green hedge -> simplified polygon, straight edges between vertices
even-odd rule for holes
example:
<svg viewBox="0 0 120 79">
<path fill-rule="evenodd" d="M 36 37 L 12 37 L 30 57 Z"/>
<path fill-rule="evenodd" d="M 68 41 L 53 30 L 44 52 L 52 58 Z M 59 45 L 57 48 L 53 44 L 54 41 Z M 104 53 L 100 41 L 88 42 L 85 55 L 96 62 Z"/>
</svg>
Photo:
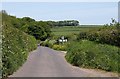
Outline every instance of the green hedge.
<svg viewBox="0 0 120 79">
<path fill-rule="evenodd" d="M 65 56 L 67 61 L 72 64 L 76 66 L 82 67 L 93 68 L 104 69 L 102 70 L 111 71 L 120 72 L 120 48 L 117 48 L 119 47 L 104 44 L 100 44 L 86 40 L 83 40 L 79 42 L 72 42 L 68 47 L 66 56 Z"/>
<path fill-rule="evenodd" d="M 120 29 L 116 28 L 118 27 L 112 26 L 105 26 L 97 30 L 91 30 L 88 32 L 81 32 L 78 36 L 78 40 L 85 39 L 92 41 L 94 41 L 104 44 L 104 43 L 107 44 L 118 46 L 120 47 L 120 41 L 119 43 L 120 37 Z"/>
<path fill-rule="evenodd" d="M 21 31 L 16 28 L 11 27 L 10 24 L 3 24 L 3 29 L 2 44 L 2 53 L 3 51 L 2 57 L 2 61 L 3 65 L 2 70 L 2 77 L 4 78 L 8 76 L 9 75 L 13 74 L 13 72 L 17 70 L 25 61 L 26 60 L 29 53 L 27 53 L 35 49 L 36 49 L 37 45 L 36 44 L 36 39 L 32 36 L 30 36 L 25 33 Z"/>
</svg>

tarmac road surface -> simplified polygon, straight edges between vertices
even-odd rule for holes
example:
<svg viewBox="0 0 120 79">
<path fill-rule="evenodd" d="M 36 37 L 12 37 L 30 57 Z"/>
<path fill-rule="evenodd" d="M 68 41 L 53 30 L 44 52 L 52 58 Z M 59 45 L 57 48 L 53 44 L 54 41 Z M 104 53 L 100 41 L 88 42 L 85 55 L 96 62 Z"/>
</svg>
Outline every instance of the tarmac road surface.
<svg viewBox="0 0 120 79">
<path fill-rule="evenodd" d="M 65 53 L 58 51 L 45 47 L 39 46 L 36 50 L 30 53 L 28 58 L 26 62 L 24 63 L 22 67 L 21 67 L 14 73 L 12 73 L 14 74 L 9 76 L 12 77 L 105 77 L 105 75 L 103 74 L 97 74 L 96 72 L 92 72 L 86 71 L 85 70 L 78 67 L 73 66 L 68 63 L 65 59 L 65 57 L 64 59 Z M 108 74 L 107 76 L 109 77 Z"/>
</svg>

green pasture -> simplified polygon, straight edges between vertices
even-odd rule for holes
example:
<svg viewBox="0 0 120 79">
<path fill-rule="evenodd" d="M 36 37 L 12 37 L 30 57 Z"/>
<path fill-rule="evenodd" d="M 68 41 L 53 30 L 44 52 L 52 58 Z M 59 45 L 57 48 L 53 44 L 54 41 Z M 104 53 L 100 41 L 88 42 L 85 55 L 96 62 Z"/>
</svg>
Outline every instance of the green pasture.
<svg viewBox="0 0 120 79">
<path fill-rule="evenodd" d="M 95 25 L 97 26 L 93 25 L 82 25 L 80 26 L 69 26 L 59 27 L 55 27 L 51 29 L 53 35 L 58 36 L 62 36 L 62 35 L 66 36 L 75 34 L 79 34 L 81 32 L 86 32 L 90 30 L 94 30 L 99 29 L 101 25 Z"/>
</svg>

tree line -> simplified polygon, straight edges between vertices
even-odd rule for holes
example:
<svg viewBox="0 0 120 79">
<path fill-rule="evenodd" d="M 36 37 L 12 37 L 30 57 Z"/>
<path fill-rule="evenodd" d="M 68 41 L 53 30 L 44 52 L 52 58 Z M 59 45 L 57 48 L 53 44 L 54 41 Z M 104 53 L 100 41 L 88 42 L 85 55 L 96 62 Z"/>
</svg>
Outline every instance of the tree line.
<svg viewBox="0 0 120 79">
<path fill-rule="evenodd" d="M 57 27 L 62 26 L 78 26 L 79 25 L 79 21 L 75 20 L 65 20 L 63 21 L 47 21 L 50 25 L 50 26 L 54 27 L 55 26 L 59 26 Z"/>
</svg>

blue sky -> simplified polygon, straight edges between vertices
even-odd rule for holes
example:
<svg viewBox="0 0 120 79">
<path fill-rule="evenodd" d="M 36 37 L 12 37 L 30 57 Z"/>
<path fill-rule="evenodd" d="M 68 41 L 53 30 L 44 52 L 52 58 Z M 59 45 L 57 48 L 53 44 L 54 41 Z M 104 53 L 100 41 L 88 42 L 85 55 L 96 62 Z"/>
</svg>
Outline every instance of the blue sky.
<svg viewBox="0 0 120 79">
<path fill-rule="evenodd" d="M 8 13 L 8 14 L 17 16 L 18 17 L 23 17 L 28 16 L 36 20 L 56 20 L 54 21 L 61 20 L 76 20 L 80 21 L 80 24 L 106 24 L 111 22 L 111 18 L 115 18 L 117 21 L 118 15 L 118 3 L 116 2 L 5 2 L 3 3 L 2 4 L 2 9 L 6 10 Z"/>
</svg>

